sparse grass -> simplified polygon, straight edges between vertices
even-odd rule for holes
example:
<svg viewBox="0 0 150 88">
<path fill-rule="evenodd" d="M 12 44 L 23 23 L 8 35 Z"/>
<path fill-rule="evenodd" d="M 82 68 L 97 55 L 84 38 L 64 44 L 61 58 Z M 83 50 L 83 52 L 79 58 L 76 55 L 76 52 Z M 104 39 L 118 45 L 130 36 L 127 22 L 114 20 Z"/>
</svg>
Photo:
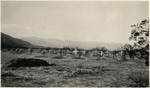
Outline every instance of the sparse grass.
<svg viewBox="0 0 150 88">
<path fill-rule="evenodd" d="M 1 81 L 2 79 L 1 83 L 2 85 L 0 86 L 5 87 L 20 87 L 29 86 L 33 86 L 31 85 L 27 85 L 23 83 L 27 82 L 26 83 L 35 79 L 28 77 L 22 77 L 17 75 L 13 75 L 15 74 L 10 72 L 4 72 L 6 73 L 2 73 L 1 78 L 2 76 Z"/>
<path fill-rule="evenodd" d="M 123 61 L 114 59 L 111 57 L 103 57 L 106 59 L 95 60 L 98 58 L 91 56 L 87 57 L 82 55 L 82 59 L 73 59 L 75 55 L 65 55 L 63 59 L 59 59 L 59 58 L 59 54 L 47 54 L 46 57 L 40 57 L 37 59 L 41 59 L 53 64 L 55 65 L 51 66 L 31 67 L 10 68 L 4 69 L 2 67 L 2 86 L 5 87 L 56 87 L 139 87 L 137 86 L 144 87 L 148 87 L 148 67 L 145 67 L 145 61 L 137 59 L 133 60 Z M 2 52 L 2 60 L 5 62 L 11 60 L 13 59 L 11 58 L 26 58 L 31 55 L 26 53 L 20 54 L 15 54 L 8 52 Z M 34 54 L 33 52 L 32 56 L 35 57 L 40 55 L 38 54 Z M 58 57 L 58 58 L 52 58 L 54 57 Z"/>
<path fill-rule="evenodd" d="M 132 81 L 135 83 L 129 86 L 138 87 L 148 87 L 149 85 L 149 74 L 148 73 L 146 74 L 147 73 L 140 71 L 142 72 L 133 72 L 129 74 L 128 79 L 132 80 Z"/>
<path fill-rule="evenodd" d="M 16 77 L 11 80 L 13 81 L 27 81 L 34 80 L 32 78 L 24 77 Z"/>
<path fill-rule="evenodd" d="M 91 69 L 78 69 L 77 71 L 73 71 L 69 74 L 66 76 L 73 77 L 82 76 L 86 75 L 93 76 L 97 75 L 99 72 L 100 71 L 94 71 Z"/>
<path fill-rule="evenodd" d="M 10 72 L 4 72 L 6 73 L 2 73 L 1 76 L 2 77 L 15 77 L 17 76 Z"/>
<path fill-rule="evenodd" d="M 35 87 L 39 86 L 40 87 L 46 85 L 46 82 L 42 81 L 37 81 L 30 83 L 37 86 Z"/>
<path fill-rule="evenodd" d="M 74 57 L 71 59 L 85 59 L 82 57 Z"/>
<path fill-rule="evenodd" d="M 40 56 L 35 56 L 35 58 L 47 57 L 48 56 L 42 56 L 44 55 Z"/>
</svg>

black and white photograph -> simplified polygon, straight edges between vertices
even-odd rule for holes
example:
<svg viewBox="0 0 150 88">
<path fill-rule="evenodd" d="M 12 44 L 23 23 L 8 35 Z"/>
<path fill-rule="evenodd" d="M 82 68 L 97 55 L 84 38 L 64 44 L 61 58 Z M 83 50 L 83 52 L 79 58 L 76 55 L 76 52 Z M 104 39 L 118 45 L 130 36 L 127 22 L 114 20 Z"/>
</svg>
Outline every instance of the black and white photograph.
<svg viewBox="0 0 150 88">
<path fill-rule="evenodd" d="M 2 0 L 1 3 L 1 72 L 1 87 L 81 87 L 149 87 L 149 1 L 35 1 L 6 1 Z"/>
</svg>

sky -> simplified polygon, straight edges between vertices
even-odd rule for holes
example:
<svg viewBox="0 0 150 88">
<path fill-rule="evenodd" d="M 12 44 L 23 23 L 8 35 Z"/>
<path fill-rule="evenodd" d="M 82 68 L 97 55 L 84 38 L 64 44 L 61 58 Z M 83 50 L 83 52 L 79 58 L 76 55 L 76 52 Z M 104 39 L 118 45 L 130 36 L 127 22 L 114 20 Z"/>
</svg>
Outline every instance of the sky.
<svg viewBox="0 0 150 88">
<path fill-rule="evenodd" d="M 2 32 L 17 38 L 31 37 L 46 38 L 54 38 L 64 40 L 80 41 L 93 42 L 91 41 L 98 42 L 119 43 L 129 43 L 129 36 L 130 38 L 132 27 L 131 29 L 130 25 L 135 24 L 149 17 L 148 2 L 146 1 L 120 1 L 122 2 L 116 1 L 81 1 L 27 1 L 20 1 L 22 2 L 16 1 L 2 1 L 1 4 L 1 24 L 2 28 L 1 30 Z"/>
</svg>

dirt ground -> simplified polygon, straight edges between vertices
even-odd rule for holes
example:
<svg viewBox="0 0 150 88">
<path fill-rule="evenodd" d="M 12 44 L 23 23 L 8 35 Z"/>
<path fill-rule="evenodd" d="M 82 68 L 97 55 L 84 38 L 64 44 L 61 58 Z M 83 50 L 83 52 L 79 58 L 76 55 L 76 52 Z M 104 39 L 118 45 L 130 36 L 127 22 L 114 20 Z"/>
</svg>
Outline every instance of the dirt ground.
<svg viewBox="0 0 150 88">
<path fill-rule="evenodd" d="M 149 70 L 148 66 L 145 66 L 144 62 L 146 61 L 135 58 L 130 59 L 128 58 L 130 60 L 124 61 L 120 60 L 120 57 L 112 58 L 111 56 L 109 57 L 105 57 L 102 59 L 98 59 L 100 58 L 87 55 L 89 56 L 82 56 L 81 58 L 77 58 L 73 55 L 68 54 L 62 58 L 55 58 L 60 55 L 58 54 L 47 54 L 43 57 L 42 55 L 37 53 L 33 53 L 32 55 L 27 53 L 18 54 L 10 52 L 2 52 L 1 56 L 2 66 L 3 66 L 5 62 L 9 61 L 16 58 L 26 58 L 33 57 L 39 59 L 45 60 L 49 63 L 52 64 L 56 64 L 56 66 L 48 66 L 32 67 L 6 68 L 2 68 L 1 73 L 1 86 L 4 87 L 136 87 L 140 86 L 141 87 L 145 87 L 149 85 Z"/>
</svg>

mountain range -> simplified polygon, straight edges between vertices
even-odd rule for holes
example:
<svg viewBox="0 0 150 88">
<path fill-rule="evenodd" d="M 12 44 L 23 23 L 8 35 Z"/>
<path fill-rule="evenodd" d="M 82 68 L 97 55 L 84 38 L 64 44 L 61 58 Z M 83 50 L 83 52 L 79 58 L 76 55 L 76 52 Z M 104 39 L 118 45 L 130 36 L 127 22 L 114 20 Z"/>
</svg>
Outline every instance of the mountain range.
<svg viewBox="0 0 150 88">
<path fill-rule="evenodd" d="M 87 49 L 89 49 L 97 47 L 104 47 L 110 50 L 114 50 L 119 48 L 124 44 L 118 43 L 112 43 L 96 42 L 87 42 L 75 41 L 63 40 L 52 38 L 48 39 L 33 37 L 17 38 L 15 38 L 6 34 L 2 33 L 1 34 L 1 47 L 4 48 L 9 48 L 24 47 L 28 48 L 31 47 L 39 48 L 44 47 L 52 47 L 61 48 L 65 46 L 68 47 L 77 47 Z"/>
<path fill-rule="evenodd" d="M 64 46 L 69 47 L 77 47 L 87 49 L 89 49 L 97 47 L 105 47 L 110 50 L 114 50 L 121 47 L 123 44 L 119 43 L 111 43 L 97 42 L 87 42 L 75 41 L 63 40 L 52 38 L 48 39 L 33 37 L 26 37 L 24 38 L 20 38 L 23 40 L 29 42 L 34 45 L 44 46 L 49 47 L 56 47 L 60 48 Z"/>
</svg>

